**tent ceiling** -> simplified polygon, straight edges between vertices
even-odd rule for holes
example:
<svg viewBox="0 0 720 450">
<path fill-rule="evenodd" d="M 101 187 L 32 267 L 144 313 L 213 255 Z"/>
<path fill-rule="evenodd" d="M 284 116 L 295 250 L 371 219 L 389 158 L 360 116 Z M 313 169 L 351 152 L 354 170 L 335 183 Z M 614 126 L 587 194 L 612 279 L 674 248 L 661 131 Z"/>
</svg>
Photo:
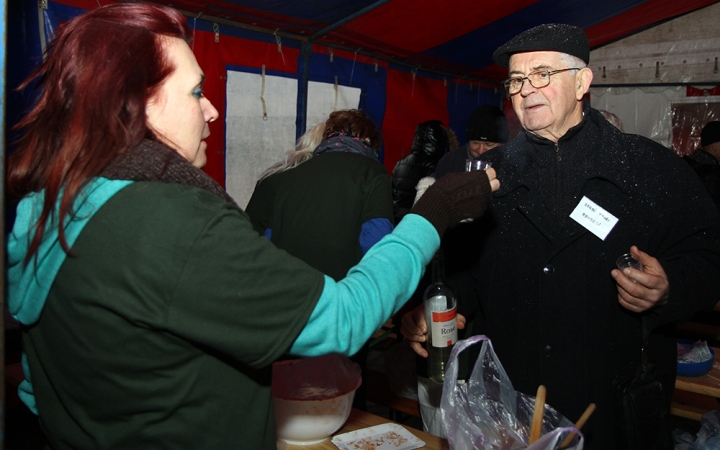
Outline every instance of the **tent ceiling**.
<svg viewBox="0 0 720 450">
<path fill-rule="evenodd" d="M 679 16 L 717 2 L 719 0 L 607 0 L 599 1 L 577 0 L 459 0 L 448 1 L 428 0 L 205 0 L 153 0 L 196 15 L 218 18 L 308 39 L 318 44 L 332 45 L 360 51 L 403 64 L 420 68 L 447 72 L 459 77 L 483 80 L 495 83 L 504 77 L 505 71 L 491 61 L 493 51 L 516 34 L 538 24 L 559 22 L 577 25 L 585 30 L 593 49 Z"/>
</svg>

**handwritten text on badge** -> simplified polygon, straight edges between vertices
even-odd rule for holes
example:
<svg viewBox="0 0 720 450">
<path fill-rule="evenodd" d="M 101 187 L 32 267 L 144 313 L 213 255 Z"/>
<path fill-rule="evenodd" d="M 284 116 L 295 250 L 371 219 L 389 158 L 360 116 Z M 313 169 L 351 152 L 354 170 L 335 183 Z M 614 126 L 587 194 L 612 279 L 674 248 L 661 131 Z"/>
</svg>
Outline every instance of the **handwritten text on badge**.
<svg viewBox="0 0 720 450">
<path fill-rule="evenodd" d="M 584 196 L 569 217 L 574 220 L 594 234 L 603 240 L 618 222 L 617 218 L 591 200 Z"/>
</svg>

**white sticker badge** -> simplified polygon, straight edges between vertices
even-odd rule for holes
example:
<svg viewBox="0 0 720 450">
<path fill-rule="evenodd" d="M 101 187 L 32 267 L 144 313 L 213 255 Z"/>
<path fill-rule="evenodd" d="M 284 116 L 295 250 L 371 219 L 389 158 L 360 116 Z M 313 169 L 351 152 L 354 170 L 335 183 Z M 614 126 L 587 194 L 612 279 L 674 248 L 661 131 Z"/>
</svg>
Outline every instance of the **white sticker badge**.
<svg viewBox="0 0 720 450">
<path fill-rule="evenodd" d="M 570 215 L 570 217 L 591 232 L 603 240 L 618 222 L 617 218 L 591 200 L 584 196 Z"/>
</svg>

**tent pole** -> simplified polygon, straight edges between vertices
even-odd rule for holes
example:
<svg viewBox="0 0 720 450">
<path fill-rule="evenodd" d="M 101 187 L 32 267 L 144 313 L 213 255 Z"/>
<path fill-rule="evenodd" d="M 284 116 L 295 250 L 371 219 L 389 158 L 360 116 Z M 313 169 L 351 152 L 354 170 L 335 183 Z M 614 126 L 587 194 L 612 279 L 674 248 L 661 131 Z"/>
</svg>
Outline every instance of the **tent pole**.
<svg viewBox="0 0 720 450">
<path fill-rule="evenodd" d="M 0 449 L 5 449 L 6 415 L 5 374 L 5 319 L 4 315 L 5 307 L 5 271 L 4 262 L 5 240 L 4 219 L 0 223 L 0 231 L 2 231 L 3 243 L 0 253 L 3 257 L 0 260 L 0 307 L 2 310 L 2 322 L 0 326 L 0 365 L 3 369 L 0 373 L 0 405 L 2 409 L 0 411 Z M 0 86 L 0 131 L 2 134 L 2 141 L 0 144 L 0 161 L 2 165 L 2 169 L 0 173 L 2 180 L 2 194 L 0 197 L 0 205 L 2 205 L 3 217 L 5 217 L 5 182 L 4 178 L 6 159 L 5 124 L 6 102 L 6 45 L 0 46 L 0 71 L 2 79 Z M 7 44 L 7 0 L 0 0 L 0 38 L 4 44 Z"/>
<path fill-rule="evenodd" d="M 308 38 L 311 41 L 313 41 L 319 37 L 357 18 L 362 16 L 371 11 L 387 3 L 392 0 L 380 0 L 368 6 L 344 18 L 318 31 Z"/>
<path fill-rule="evenodd" d="M 708 81 L 706 82 L 675 82 L 653 83 L 626 83 L 604 84 L 591 84 L 590 88 L 613 88 L 628 87 L 632 88 L 643 87 L 671 87 L 694 86 L 716 86 L 720 85 L 720 82 L 716 81 Z"/>
<path fill-rule="evenodd" d="M 309 83 L 309 73 L 310 59 L 313 52 L 311 43 L 307 41 L 303 41 L 301 44 L 302 66 L 302 74 L 298 80 L 298 95 L 296 121 L 296 139 L 298 139 L 305 133 L 307 126 L 308 85 Z"/>
<path fill-rule="evenodd" d="M 187 11 L 178 9 L 178 11 L 187 17 L 209 22 L 213 22 L 265 34 L 275 35 L 299 41 L 301 43 L 309 41 L 318 45 L 344 50 L 399 65 L 400 66 L 417 69 L 420 65 L 402 61 L 394 57 L 389 57 L 329 42 L 325 42 L 279 30 L 273 30 L 204 14 L 199 17 L 197 13 Z M 459 78 L 469 81 L 474 81 L 495 87 L 499 85 L 488 80 L 470 75 L 466 72 L 458 70 L 451 72 L 434 69 L 427 67 L 421 67 L 421 71 L 432 73 L 453 78 Z M 338 22 L 314 34 L 315 36 L 321 35 L 321 31 L 327 33 L 330 27 L 337 26 Z M 350 21 L 356 15 L 367 10 L 372 9 L 372 5 L 350 17 Z M 377 3 L 385 3 L 390 0 L 383 0 Z"/>
</svg>

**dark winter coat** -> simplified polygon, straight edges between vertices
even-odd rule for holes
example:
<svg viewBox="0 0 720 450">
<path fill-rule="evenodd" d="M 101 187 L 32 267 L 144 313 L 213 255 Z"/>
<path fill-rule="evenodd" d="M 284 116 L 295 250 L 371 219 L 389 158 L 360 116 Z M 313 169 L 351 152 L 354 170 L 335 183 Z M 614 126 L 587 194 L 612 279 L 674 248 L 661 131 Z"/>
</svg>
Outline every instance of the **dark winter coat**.
<svg viewBox="0 0 720 450">
<path fill-rule="evenodd" d="M 393 207 L 396 225 L 410 210 L 414 201 L 416 192 L 415 188 L 419 180 L 433 173 L 439 160 L 449 149 L 449 143 L 447 134 L 441 122 L 436 120 L 419 123 L 416 131 L 410 155 L 397 162 L 392 174 L 392 187 Z"/>
<path fill-rule="evenodd" d="M 574 423 L 592 401 L 598 408 L 583 429 L 587 438 L 586 449 L 618 449 L 613 428 L 612 383 L 616 377 L 636 371 L 641 357 L 641 316 L 620 306 L 615 282 L 611 275 L 616 259 L 634 245 L 660 261 L 669 279 L 670 295 L 668 303 L 643 314 L 654 329 L 650 344 L 650 359 L 667 372 L 664 380 L 668 407 L 674 384 L 676 353 L 674 323 L 687 320 L 695 311 L 713 307 L 720 289 L 720 216 L 697 177 L 681 159 L 659 144 L 640 136 L 622 133 L 603 119 L 599 112 L 586 106 L 583 122 L 567 132 L 557 144 L 524 131 L 507 144 L 483 154 L 497 171 L 501 184 L 482 219 L 473 222 L 481 251 L 471 274 L 477 282 L 478 310 L 474 317 L 473 334 L 487 334 L 515 388 L 533 396 L 540 384 L 546 385 L 548 403 Z M 604 241 L 567 216 L 585 196 L 619 219 Z"/>
<path fill-rule="evenodd" d="M 713 199 L 717 207 L 720 209 L 720 162 L 714 156 L 702 149 L 697 149 L 692 154 L 688 155 L 683 158 L 693 169 Z"/>
<path fill-rule="evenodd" d="M 437 178 L 448 173 L 462 172 L 466 170 L 466 161 L 469 159 L 473 159 L 468 148 L 469 144 L 467 143 L 459 147 L 450 151 L 440 159 L 436 167 L 434 175 Z"/>
</svg>

